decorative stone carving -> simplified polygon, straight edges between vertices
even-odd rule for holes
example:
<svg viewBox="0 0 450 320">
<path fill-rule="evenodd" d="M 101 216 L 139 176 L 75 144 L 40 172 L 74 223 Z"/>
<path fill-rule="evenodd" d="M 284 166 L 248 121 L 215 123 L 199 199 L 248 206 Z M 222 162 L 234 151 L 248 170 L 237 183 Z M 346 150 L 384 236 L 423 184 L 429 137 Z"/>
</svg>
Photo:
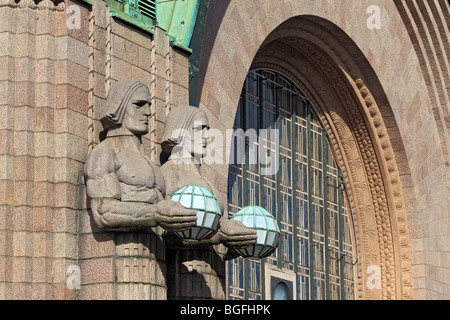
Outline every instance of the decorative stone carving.
<svg viewBox="0 0 450 320">
<path fill-rule="evenodd" d="M 6 6 L 14 8 L 25 8 L 42 10 L 63 11 L 65 8 L 65 4 L 64 0 L 19 0 L 21 1 L 15 0 L 0 0 L 0 7 Z"/>
<path fill-rule="evenodd" d="M 209 140 L 209 121 L 206 115 L 201 109 L 190 106 L 180 106 L 172 109 L 167 118 L 162 145 L 162 155 L 163 163 L 161 170 L 166 182 L 166 198 L 168 198 L 175 192 L 184 186 L 192 184 L 201 186 L 207 189 L 217 198 L 221 212 L 225 212 L 226 204 L 220 194 L 202 173 L 202 158 L 205 154 L 208 140 Z M 230 249 L 231 253 L 234 249 L 232 248 L 245 247 L 254 244 L 257 236 L 255 231 L 244 226 L 241 222 L 229 219 L 225 213 L 220 222 L 218 231 L 214 234 L 209 239 L 197 242 L 183 240 L 183 244 L 200 245 L 217 244 L 222 243 Z M 237 255 L 235 253 L 228 256 L 228 259 Z"/>
<path fill-rule="evenodd" d="M 127 231 L 159 226 L 168 231 L 182 231 L 195 225 L 197 212 L 187 209 L 177 202 L 165 199 L 166 188 L 164 180 L 159 168 L 144 154 L 141 137 L 149 132 L 148 118 L 150 114 L 150 104 L 151 97 L 148 87 L 138 81 L 126 80 L 115 83 L 110 90 L 101 117 L 101 122 L 106 132 L 106 138 L 91 151 L 85 166 L 85 179 L 93 217 L 97 226 L 103 229 L 118 231 Z"/>
<path fill-rule="evenodd" d="M 288 40 L 274 42 L 264 48 L 264 53 L 253 63 L 253 67 L 263 67 L 277 69 L 296 81 L 319 109 L 324 124 L 337 151 L 337 157 L 341 163 L 356 164 L 343 166 L 343 175 L 352 187 L 348 190 L 351 203 L 357 211 L 355 226 L 358 241 L 361 245 L 359 260 L 361 271 L 357 284 L 357 296 L 361 299 L 380 299 L 411 298 L 411 268 L 406 211 L 399 175 L 387 129 L 383 122 L 380 106 L 366 85 L 371 81 L 364 80 L 360 67 L 355 63 L 339 41 L 329 34 L 328 30 L 311 21 L 294 19 L 272 34 L 272 39 L 292 33 Z M 371 265 L 380 266 L 381 288 L 377 290 L 366 290 L 367 268 Z M 341 60 L 347 71 L 354 79 L 346 78 L 325 53 L 330 51 Z M 319 47 L 302 38 L 302 32 L 321 40 Z M 323 77 L 303 79 L 301 75 L 321 74 Z M 327 99 L 335 96 L 331 101 L 321 101 L 315 98 Z M 333 89 L 332 93 L 325 92 L 328 85 Z M 307 61 L 314 61 L 314 67 L 309 67 Z M 288 49 L 290 54 L 284 54 Z"/>
</svg>

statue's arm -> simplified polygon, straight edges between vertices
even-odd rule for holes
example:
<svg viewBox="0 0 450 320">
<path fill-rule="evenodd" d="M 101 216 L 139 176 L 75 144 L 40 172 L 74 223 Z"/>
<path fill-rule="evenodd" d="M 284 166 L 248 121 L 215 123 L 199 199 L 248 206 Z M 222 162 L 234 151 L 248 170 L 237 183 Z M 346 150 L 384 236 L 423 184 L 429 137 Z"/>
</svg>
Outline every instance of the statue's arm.
<svg viewBox="0 0 450 320">
<path fill-rule="evenodd" d="M 104 229 L 115 230 L 121 230 L 140 229 L 152 227 L 159 225 L 166 230 L 175 232 L 184 230 L 193 227 L 196 221 L 195 211 L 189 210 L 185 208 L 179 203 L 172 201 L 161 201 L 155 204 L 151 204 L 139 202 L 122 202 L 116 199 L 108 198 L 95 198 L 91 200 L 91 209 L 93 213 L 96 224 Z"/>
<path fill-rule="evenodd" d="M 231 259 L 238 256 L 234 249 L 247 247 L 255 243 L 257 238 L 256 231 L 246 227 L 239 221 L 227 218 L 226 214 L 221 218 L 218 230 L 211 235 L 211 237 L 201 240 L 182 239 L 175 237 L 169 238 L 169 244 L 173 247 L 183 247 L 183 246 L 200 248 L 215 245 L 222 244 L 228 248 L 227 259 Z M 160 167 L 166 183 L 166 193 L 165 198 L 170 200 L 170 197 L 175 191 L 189 183 L 177 172 L 175 167 L 169 162 Z M 218 194 L 217 190 L 210 184 L 213 194 Z M 224 205 L 222 202 L 221 206 L 221 210 L 223 210 Z"/>
<path fill-rule="evenodd" d="M 93 198 L 91 201 L 91 208 L 96 224 L 100 227 L 104 229 L 118 230 L 125 229 L 139 229 L 157 226 L 158 222 L 156 211 L 156 205 L 143 203 L 121 202 L 116 199 L 108 198 Z"/>
<path fill-rule="evenodd" d="M 201 240 L 182 239 L 175 236 L 167 238 L 169 247 L 174 248 L 188 248 L 190 247 L 198 249 L 203 248 L 207 248 L 213 245 L 223 244 L 227 249 L 225 256 L 225 260 L 230 260 L 240 256 L 236 249 L 245 248 L 255 243 L 257 238 L 256 230 L 249 229 L 243 225 L 240 221 L 230 219 L 223 217 L 220 222 L 219 229 L 209 238 Z"/>
</svg>

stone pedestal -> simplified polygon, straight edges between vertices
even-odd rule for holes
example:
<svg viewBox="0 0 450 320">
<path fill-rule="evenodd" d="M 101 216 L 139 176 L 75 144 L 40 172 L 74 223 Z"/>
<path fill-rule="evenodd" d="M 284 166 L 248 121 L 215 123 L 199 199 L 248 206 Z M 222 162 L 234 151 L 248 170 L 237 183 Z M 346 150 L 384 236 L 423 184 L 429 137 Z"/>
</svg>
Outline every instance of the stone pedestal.
<svg viewBox="0 0 450 320">
<path fill-rule="evenodd" d="M 168 249 L 167 253 L 168 269 L 167 279 L 168 287 L 167 298 L 170 300 L 181 300 L 185 299 L 204 300 L 224 300 L 226 291 L 225 282 L 225 262 L 223 258 L 223 254 L 216 252 L 212 247 L 207 249 Z"/>
<path fill-rule="evenodd" d="M 125 232 L 117 233 L 115 237 L 116 248 L 115 267 L 115 289 L 116 299 L 121 300 L 164 300 L 167 298 L 166 273 L 166 259 L 165 244 L 163 238 L 156 233 L 150 231 L 146 232 Z"/>
</svg>

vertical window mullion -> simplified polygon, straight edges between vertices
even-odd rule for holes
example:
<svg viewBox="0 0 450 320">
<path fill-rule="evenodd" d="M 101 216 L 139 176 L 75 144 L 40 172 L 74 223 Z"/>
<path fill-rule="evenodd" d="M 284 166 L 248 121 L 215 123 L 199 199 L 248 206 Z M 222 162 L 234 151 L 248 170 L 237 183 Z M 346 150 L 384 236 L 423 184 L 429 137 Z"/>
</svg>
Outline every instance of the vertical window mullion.
<svg viewBox="0 0 450 320">
<path fill-rule="evenodd" d="M 313 249 L 314 243 L 313 238 L 314 226 L 314 222 L 312 200 L 312 165 L 311 161 L 312 155 L 312 137 L 311 118 L 312 116 L 311 105 L 308 101 L 307 108 L 307 133 L 308 137 L 307 141 L 308 145 L 308 204 L 308 218 L 309 222 L 308 226 L 309 244 L 309 258 L 310 280 L 309 282 L 310 286 L 310 296 L 312 300 L 314 297 L 314 260 Z"/>
<path fill-rule="evenodd" d="M 280 77 L 278 73 L 276 74 L 275 95 L 275 130 L 281 130 L 281 119 L 280 115 L 281 99 L 281 87 L 278 85 L 280 81 Z M 281 215 L 280 211 L 281 207 L 281 194 L 280 190 L 281 172 L 282 171 L 278 170 L 276 176 L 276 199 L 277 203 L 276 208 L 276 219 L 279 226 L 281 226 Z M 277 252 L 278 250 L 277 256 L 278 260 L 277 264 L 281 269 L 282 263 L 282 251 L 281 253 L 282 248 L 278 247 Z M 281 151 L 280 149 L 280 145 L 276 146 L 278 149 L 279 156 Z M 280 236 L 283 237 L 283 235 Z M 280 139 L 281 141 L 281 136 Z"/>
<path fill-rule="evenodd" d="M 264 92 L 263 88 L 264 84 L 264 80 L 260 77 L 258 75 L 257 79 L 258 79 L 259 102 L 259 106 L 257 124 L 257 128 L 262 130 L 262 116 L 264 105 Z M 259 134 L 259 130 L 258 130 L 259 144 L 259 148 L 258 153 L 259 151 L 258 171 L 260 176 L 259 181 L 259 187 L 260 197 L 259 204 L 261 207 L 265 207 L 263 197 L 262 199 L 263 191 L 263 179 L 261 175 L 262 170 L 261 169 L 261 154 L 263 150 L 263 142 Z"/>
<path fill-rule="evenodd" d="M 339 257 L 340 279 L 340 292 L 341 300 L 345 300 L 345 296 L 344 275 L 344 265 L 345 259 L 343 259 L 343 241 L 342 236 L 343 228 L 342 205 L 343 197 L 342 199 L 343 191 L 343 183 L 341 170 L 338 170 L 338 226 L 339 230 L 338 234 L 339 244 Z"/>
<path fill-rule="evenodd" d="M 329 301 L 329 254 L 328 241 L 329 243 L 328 236 L 328 208 L 327 204 L 328 200 L 328 187 L 327 170 L 328 154 L 327 133 L 325 129 L 323 129 L 323 135 L 322 133 L 323 141 L 322 145 L 323 153 L 323 196 L 324 228 L 324 243 L 325 277 L 325 299 Z"/>
<path fill-rule="evenodd" d="M 261 174 L 262 170 L 261 169 L 261 152 L 263 152 L 263 143 L 258 131 L 258 136 L 260 140 L 259 143 L 259 160 L 258 162 L 259 166 L 258 170 L 259 174 L 259 203 L 261 207 L 265 207 L 263 197 L 264 191 L 263 184 L 264 180 Z M 262 117 L 264 100 L 263 89 L 264 84 L 262 78 L 258 77 L 259 104 L 258 117 L 258 124 L 257 128 L 260 129 L 262 128 Z M 261 279 L 263 279 L 261 285 L 261 298 L 265 300 L 265 275 L 264 264 L 266 259 L 260 260 L 260 265 Z"/>
<path fill-rule="evenodd" d="M 294 272 L 296 276 L 296 285 L 299 281 L 299 274 L 298 270 L 299 260 L 299 243 L 297 227 L 299 224 L 298 219 L 299 211 L 297 198 L 298 176 L 294 171 L 296 164 L 297 151 L 298 141 L 297 143 L 298 138 L 296 125 L 297 107 L 297 95 L 293 95 L 292 102 L 291 134 L 291 150 L 292 158 L 291 162 L 292 166 L 291 172 L 292 178 L 292 198 L 291 196 L 293 215 L 293 232 L 294 268 Z"/>
<path fill-rule="evenodd" d="M 244 161 L 242 167 L 242 201 L 243 207 L 248 206 L 248 200 L 247 191 L 245 188 L 247 178 L 247 174 L 248 162 L 249 160 L 247 156 L 248 152 L 247 146 L 247 142 L 244 137 L 244 153 L 243 157 Z M 247 123 L 246 115 L 247 105 L 247 91 L 248 75 L 245 81 L 242 96 L 242 107 L 241 105 L 242 113 L 241 124 L 244 129 L 246 129 Z M 248 300 L 249 279 L 248 278 L 247 272 L 249 265 L 247 259 L 243 259 L 243 273 L 244 299 Z"/>
</svg>

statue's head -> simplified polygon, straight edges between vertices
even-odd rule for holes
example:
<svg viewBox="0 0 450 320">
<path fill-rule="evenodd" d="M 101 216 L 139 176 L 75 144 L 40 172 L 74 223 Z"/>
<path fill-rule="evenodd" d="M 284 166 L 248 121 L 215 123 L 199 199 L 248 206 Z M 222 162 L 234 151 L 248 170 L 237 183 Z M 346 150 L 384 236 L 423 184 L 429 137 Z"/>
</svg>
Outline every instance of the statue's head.
<svg viewBox="0 0 450 320">
<path fill-rule="evenodd" d="M 176 152 L 179 154 L 182 152 L 186 152 L 196 160 L 200 160 L 206 153 L 207 141 L 210 139 L 209 132 L 210 127 L 208 118 L 204 111 L 196 107 L 188 106 L 173 107 L 166 120 L 165 129 L 163 137 L 162 148 L 164 154 L 168 157 Z"/>
<path fill-rule="evenodd" d="M 148 87 L 143 83 L 139 81 L 129 80 L 122 80 L 113 84 L 108 94 L 100 119 L 105 131 L 109 132 L 120 129 L 123 134 L 146 135 L 149 131 L 148 118 L 150 114 L 151 97 Z"/>
</svg>

